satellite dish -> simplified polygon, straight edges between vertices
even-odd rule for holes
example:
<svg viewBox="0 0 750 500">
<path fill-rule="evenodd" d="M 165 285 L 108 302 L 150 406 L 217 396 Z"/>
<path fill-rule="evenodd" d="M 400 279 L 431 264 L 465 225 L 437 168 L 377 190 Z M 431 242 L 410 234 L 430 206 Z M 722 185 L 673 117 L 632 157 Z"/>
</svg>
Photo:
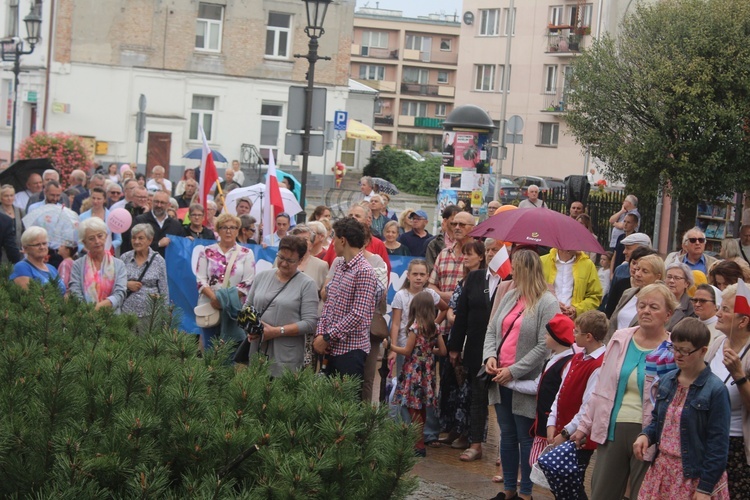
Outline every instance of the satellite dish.
<svg viewBox="0 0 750 500">
<path fill-rule="evenodd" d="M 468 25 L 472 25 L 474 21 L 474 16 L 473 12 L 469 11 L 468 11 L 464 13 L 463 19 L 465 24 Z"/>
</svg>

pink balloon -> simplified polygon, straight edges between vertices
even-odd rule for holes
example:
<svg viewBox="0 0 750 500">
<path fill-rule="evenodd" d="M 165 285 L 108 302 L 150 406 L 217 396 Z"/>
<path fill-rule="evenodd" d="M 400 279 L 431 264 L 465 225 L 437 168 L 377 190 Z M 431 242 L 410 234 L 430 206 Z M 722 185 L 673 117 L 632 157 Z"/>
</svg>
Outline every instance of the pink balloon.
<svg viewBox="0 0 750 500">
<path fill-rule="evenodd" d="M 130 228 L 132 221 L 132 215 L 124 208 L 119 208 L 114 210 L 110 211 L 107 221 L 107 224 L 112 233 L 120 234 L 126 231 Z"/>
</svg>

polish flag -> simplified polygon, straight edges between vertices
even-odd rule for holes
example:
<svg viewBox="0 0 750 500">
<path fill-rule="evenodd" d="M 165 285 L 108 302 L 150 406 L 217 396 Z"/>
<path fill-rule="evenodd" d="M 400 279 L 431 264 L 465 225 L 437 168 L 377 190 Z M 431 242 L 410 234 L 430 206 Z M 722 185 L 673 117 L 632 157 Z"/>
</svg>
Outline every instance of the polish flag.
<svg viewBox="0 0 750 500">
<path fill-rule="evenodd" d="M 504 280 L 511 274 L 512 270 L 511 262 L 508 254 L 507 247 L 503 244 L 489 264 L 489 268 Z"/>
<path fill-rule="evenodd" d="M 218 175 L 215 164 L 213 159 L 212 152 L 208 145 L 206 137 L 202 124 L 199 123 L 199 134 L 202 140 L 202 150 L 200 170 L 200 202 L 204 209 L 204 224 L 208 224 L 208 209 L 207 205 L 208 197 L 212 187 L 218 181 Z"/>
<path fill-rule="evenodd" d="M 277 215 L 284 212 L 284 207 L 276 172 L 275 161 L 273 151 L 269 149 L 269 161 L 266 180 L 265 191 L 265 195 L 263 199 L 263 213 L 262 220 L 264 231 L 264 235 L 268 235 L 271 243 L 273 246 L 276 230 L 275 222 Z"/>
<path fill-rule="evenodd" d="M 737 290 L 734 307 L 734 314 L 741 314 L 750 316 L 750 290 L 745 282 L 741 279 L 739 279 L 737 285 Z"/>
</svg>

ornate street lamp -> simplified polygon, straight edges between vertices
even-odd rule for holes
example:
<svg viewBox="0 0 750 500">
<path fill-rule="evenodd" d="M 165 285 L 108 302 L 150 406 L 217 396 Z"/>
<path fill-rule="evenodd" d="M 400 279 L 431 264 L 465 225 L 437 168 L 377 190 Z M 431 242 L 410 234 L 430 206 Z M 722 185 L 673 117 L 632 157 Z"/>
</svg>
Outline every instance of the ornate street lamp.
<svg viewBox="0 0 750 500">
<path fill-rule="evenodd" d="M 28 55 L 32 53 L 40 39 L 40 31 L 42 19 L 32 4 L 30 13 L 23 20 L 26 28 L 27 36 L 26 41 L 30 46 L 26 49 L 23 40 L 16 38 L 4 41 L 0 45 L 2 52 L 2 60 L 8 62 L 14 62 L 13 71 L 14 76 L 11 139 L 10 158 L 11 164 L 14 160 L 15 152 L 16 124 L 17 108 L 20 67 L 20 59 L 22 55 Z"/>
<path fill-rule="evenodd" d="M 310 145 L 312 113 L 312 104 L 314 85 L 314 73 L 315 63 L 319 60 L 328 60 L 332 58 L 318 56 L 318 38 L 324 34 L 323 25 L 328 7 L 332 0 L 304 0 L 307 16 L 307 24 L 305 32 L 309 38 L 308 54 L 297 54 L 293 57 L 307 59 L 309 66 L 307 77 L 307 86 L 305 90 L 305 104 L 304 127 L 302 153 L 303 157 L 301 179 L 301 190 L 300 203 L 303 209 L 305 208 L 306 191 Z M 302 211 L 302 221 L 307 216 Z"/>
</svg>

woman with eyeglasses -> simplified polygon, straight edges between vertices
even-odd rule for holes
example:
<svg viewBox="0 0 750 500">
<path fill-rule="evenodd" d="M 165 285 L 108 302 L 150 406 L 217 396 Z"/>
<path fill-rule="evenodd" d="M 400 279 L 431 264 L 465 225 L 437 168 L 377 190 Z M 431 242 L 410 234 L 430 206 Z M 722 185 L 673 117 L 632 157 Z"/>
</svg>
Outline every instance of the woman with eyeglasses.
<svg viewBox="0 0 750 500">
<path fill-rule="evenodd" d="M 683 263 L 672 263 L 666 267 L 665 283 L 673 294 L 680 305 L 674 312 L 667 325 L 667 330 L 671 331 L 676 324 L 685 317 L 695 317 L 693 305 L 687 292 L 694 284 L 694 277 L 689 267 Z"/>
<path fill-rule="evenodd" d="M 253 239 L 256 234 L 256 220 L 254 217 L 245 214 L 240 216 L 241 225 L 238 234 L 237 238 L 237 242 L 242 244 L 246 244 L 257 243 Z"/>
<path fill-rule="evenodd" d="M 21 237 L 21 246 L 25 254 L 25 258 L 15 264 L 9 279 L 19 286 L 24 289 L 28 289 L 30 281 L 35 280 L 39 282 L 43 285 L 53 280 L 58 279 L 58 285 L 62 294 L 66 292 L 65 284 L 58 277 L 58 273 L 55 267 L 46 263 L 45 261 L 48 254 L 48 236 L 47 232 L 43 227 L 33 226 L 24 231 Z"/>
<path fill-rule="evenodd" d="M 722 302 L 721 291 L 712 285 L 702 284 L 697 287 L 693 296 L 690 300 L 693 306 L 696 317 L 708 328 L 711 335 L 711 341 L 709 345 L 712 345 L 714 341 L 723 334 L 715 327 L 718 320 L 717 314 Z"/>
<path fill-rule="evenodd" d="M 192 240 L 197 239 L 212 240 L 216 240 L 214 231 L 203 225 L 203 222 L 205 213 L 202 205 L 198 203 L 192 203 L 188 209 L 189 219 L 189 223 L 184 225 L 183 226 L 185 232 L 184 236 Z"/>
<path fill-rule="evenodd" d="M 729 447 L 730 401 L 722 382 L 703 361 L 709 345 L 710 334 L 707 328 L 699 319 L 685 318 L 677 324 L 672 332 L 670 350 L 674 355 L 676 369 L 660 377 L 650 424 L 644 428 L 633 445 L 633 451 L 637 459 L 643 460 L 650 445 L 655 445 L 657 454 L 646 474 L 639 493 L 639 499 L 730 499 L 727 483 L 726 464 Z"/>
<path fill-rule="evenodd" d="M 609 329 L 605 342 L 606 344 L 615 332 L 615 331 L 638 325 L 637 302 L 637 296 L 640 290 L 644 287 L 659 281 L 663 280 L 666 273 L 665 269 L 664 262 L 658 255 L 653 254 L 644 256 L 637 260 L 631 258 L 630 266 L 631 282 L 632 286 L 623 293 L 615 309 L 610 318 Z"/>
<path fill-rule="evenodd" d="M 652 388 L 657 380 L 674 369 L 674 357 L 669 350 L 670 335 L 665 327 L 674 311 L 679 304 L 667 286 L 661 283 L 653 283 L 640 289 L 636 296 L 637 304 L 638 325 L 617 330 L 607 344 L 604 361 L 588 405 L 586 414 L 580 419 L 577 430 L 569 437 L 580 447 L 585 440 L 591 440 L 598 444 L 596 463 L 592 478 L 591 499 L 622 499 L 629 484 L 631 498 L 637 498 L 648 466 L 634 454 L 633 444 L 652 419 Z M 654 456 L 650 453 L 647 460 L 652 460 Z"/>
<path fill-rule="evenodd" d="M 240 343 L 246 335 L 237 325 L 236 316 L 245 300 L 255 277 L 255 258 L 251 249 L 238 245 L 236 241 L 241 222 L 239 218 L 227 212 L 216 218 L 216 227 L 219 234 L 219 241 L 215 244 L 206 247 L 199 253 L 196 271 L 196 276 L 199 295 L 198 305 L 209 302 L 215 310 L 221 311 L 221 320 L 218 325 L 202 329 L 202 346 L 209 350 L 215 340 Z"/>
<path fill-rule="evenodd" d="M 309 249 L 307 241 L 297 236 L 285 236 L 280 239 L 276 262 L 277 268 L 261 272 L 256 277 L 247 297 L 246 305 L 252 305 L 262 316 L 263 331 L 262 336 L 248 335 L 251 355 L 257 352 L 266 355 L 271 362 L 270 370 L 272 377 L 279 377 L 286 370 L 296 371 L 302 368 L 304 363 L 306 338 L 314 333 L 318 318 L 318 290 L 315 281 L 297 268 Z"/>
<path fill-rule="evenodd" d="M 746 310 L 735 312 L 739 308 L 737 303 L 738 285 L 734 284 L 727 287 L 722 294 L 722 300 L 715 327 L 725 335 L 711 345 L 705 358 L 713 373 L 719 377 L 728 391 L 731 409 L 729 431 L 729 455 L 727 461 L 728 488 L 732 499 L 750 499 L 750 386 L 747 382 L 750 374 L 750 317 Z"/>
</svg>

